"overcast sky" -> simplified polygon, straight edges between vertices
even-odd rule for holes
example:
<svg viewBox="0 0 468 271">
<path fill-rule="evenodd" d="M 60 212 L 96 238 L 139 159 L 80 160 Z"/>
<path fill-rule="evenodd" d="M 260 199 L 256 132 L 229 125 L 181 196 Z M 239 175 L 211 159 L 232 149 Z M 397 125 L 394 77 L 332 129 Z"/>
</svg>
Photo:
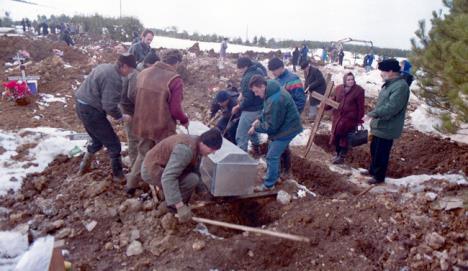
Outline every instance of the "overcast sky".
<svg viewBox="0 0 468 271">
<path fill-rule="evenodd" d="M 429 20 L 433 10 L 438 10 L 443 7 L 442 0 L 288 0 L 284 1 L 250 0 L 223 1 L 219 0 L 169 0 L 165 1 L 119 0 L 27 0 L 39 4 L 38 6 L 29 5 L 9 0 L 0 0 L 0 12 L 9 11 L 14 19 L 25 17 L 35 18 L 37 14 L 65 14 L 69 15 L 98 13 L 107 16 L 120 16 L 120 1 L 122 5 L 122 15 L 137 16 L 146 27 L 162 28 L 175 25 L 180 30 L 210 34 L 214 33 L 232 38 L 237 37 L 244 39 L 248 36 L 250 40 L 256 35 L 262 35 L 268 38 L 283 39 L 331 41 L 349 37 L 356 39 L 372 40 L 375 46 L 408 49 L 410 48 L 410 40 L 418 26 L 418 20 L 423 19 Z"/>
</svg>

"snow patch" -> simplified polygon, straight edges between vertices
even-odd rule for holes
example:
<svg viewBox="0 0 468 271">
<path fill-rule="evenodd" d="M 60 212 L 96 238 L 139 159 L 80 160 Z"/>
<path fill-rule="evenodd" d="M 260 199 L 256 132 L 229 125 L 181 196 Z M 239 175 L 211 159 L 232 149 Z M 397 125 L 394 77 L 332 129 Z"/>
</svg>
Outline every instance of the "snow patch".
<svg viewBox="0 0 468 271">
<path fill-rule="evenodd" d="M 27 174 L 41 172 L 54 160 L 57 155 L 62 154 L 67 155 L 70 150 L 76 147 L 84 149 L 86 142 L 82 140 L 72 141 L 65 136 L 76 132 L 47 127 L 39 127 L 37 128 L 28 128 L 15 132 L 0 131 L 0 144 L 6 151 L 0 155 L 0 196 L 4 195 L 10 190 L 16 191 L 20 189 L 23 181 Z M 37 144 L 28 150 L 28 154 L 20 161 L 14 160 L 12 157 L 18 154 L 16 150 L 20 146 L 27 144 Z"/>
</svg>

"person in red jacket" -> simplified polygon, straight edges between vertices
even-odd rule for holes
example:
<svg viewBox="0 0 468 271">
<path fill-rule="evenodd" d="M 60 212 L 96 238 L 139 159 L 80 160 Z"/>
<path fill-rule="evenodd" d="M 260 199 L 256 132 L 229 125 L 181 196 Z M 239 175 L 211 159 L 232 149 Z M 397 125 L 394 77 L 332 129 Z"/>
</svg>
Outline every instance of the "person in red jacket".
<svg viewBox="0 0 468 271">
<path fill-rule="evenodd" d="M 364 104 L 365 100 L 364 89 L 360 86 L 356 84 L 354 74 L 350 72 L 343 76 L 343 84 L 336 87 L 333 97 L 333 99 L 340 104 L 338 109 L 333 109 L 332 114 L 332 129 L 329 143 L 335 145 L 337 154 L 332 161 L 333 164 L 342 164 L 348 151 L 348 144 L 347 135 L 357 129 L 358 125 L 363 124 L 364 110 Z M 327 109 L 332 109 L 328 105 Z"/>
</svg>

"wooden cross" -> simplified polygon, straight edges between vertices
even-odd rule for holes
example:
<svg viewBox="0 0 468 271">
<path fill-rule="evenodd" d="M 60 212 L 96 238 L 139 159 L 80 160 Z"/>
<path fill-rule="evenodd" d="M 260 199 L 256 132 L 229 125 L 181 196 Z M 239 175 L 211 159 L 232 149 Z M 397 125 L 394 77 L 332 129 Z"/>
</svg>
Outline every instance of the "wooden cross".
<svg viewBox="0 0 468 271">
<path fill-rule="evenodd" d="M 325 110 L 326 104 L 334 108 L 334 109 L 338 109 L 339 103 L 329 98 L 333 89 L 335 83 L 331 79 L 331 74 L 327 74 L 327 87 L 324 95 L 314 91 L 311 93 L 311 97 L 321 101 L 315 118 L 313 127 L 312 129 L 307 143 L 306 150 L 304 157 L 307 158 L 310 152 L 310 150 L 313 144 L 313 141 L 318 129 Z"/>
</svg>

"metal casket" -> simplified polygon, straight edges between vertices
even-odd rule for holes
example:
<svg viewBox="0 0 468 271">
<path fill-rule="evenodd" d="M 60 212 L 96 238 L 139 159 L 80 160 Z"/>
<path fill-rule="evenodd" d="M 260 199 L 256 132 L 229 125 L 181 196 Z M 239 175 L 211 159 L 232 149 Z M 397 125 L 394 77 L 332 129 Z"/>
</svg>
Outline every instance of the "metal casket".
<svg viewBox="0 0 468 271">
<path fill-rule="evenodd" d="M 258 162 L 250 157 L 248 154 L 226 139 L 223 139 L 223 143 L 221 149 L 214 153 L 202 159 L 200 169 L 201 176 L 203 181 L 207 186 L 213 196 L 237 196 L 253 194 L 254 187 L 256 183 Z"/>
</svg>

